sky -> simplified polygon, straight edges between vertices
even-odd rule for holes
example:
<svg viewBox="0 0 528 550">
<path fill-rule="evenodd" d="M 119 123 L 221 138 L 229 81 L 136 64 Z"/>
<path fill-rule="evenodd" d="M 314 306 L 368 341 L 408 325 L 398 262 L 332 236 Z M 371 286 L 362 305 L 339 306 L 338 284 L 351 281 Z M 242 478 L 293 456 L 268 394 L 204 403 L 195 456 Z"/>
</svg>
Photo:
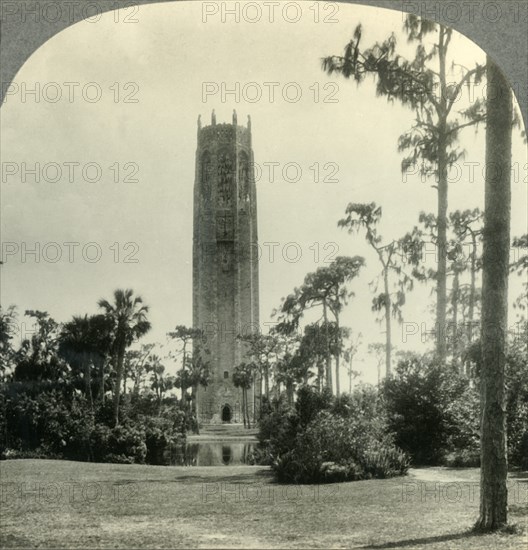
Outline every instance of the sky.
<svg viewBox="0 0 528 550">
<path fill-rule="evenodd" d="M 376 380 L 375 359 L 367 354 L 367 343 L 384 342 L 383 328 L 370 310 L 373 296 L 368 284 L 378 273 L 377 260 L 361 236 L 350 236 L 336 226 L 349 202 L 376 202 L 384 208 L 380 232 L 388 241 L 401 236 L 417 224 L 419 211 L 436 211 L 436 190 L 415 174 L 401 175 L 397 139 L 413 123 L 413 112 L 376 96 L 373 79 L 360 85 L 321 71 L 321 56 L 341 53 L 358 22 L 363 24 L 365 46 L 395 33 L 402 53 L 409 56 L 414 52 L 402 36 L 402 13 L 379 8 L 339 4 L 337 12 L 314 11 L 313 3 L 302 3 L 302 13 L 276 11 L 273 23 L 265 11 L 257 23 L 255 8 L 243 8 L 238 22 L 210 1 L 205 15 L 201 3 L 181 3 L 141 6 L 136 13 L 108 12 L 94 22 L 82 21 L 56 35 L 35 52 L 20 70 L 1 110 L 1 217 L 2 265 L 0 295 L 3 308 L 16 303 L 21 314 L 27 309 L 48 311 L 57 321 L 66 321 L 73 315 L 97 312 L 97 300 L 111 297 L 113 289 L 131 287 L 149 306 L 153 329 L 143 341 L 166 342 L 166 333 L 179 324 L 192 325 L 192 193 L 194 180 L 197 116 L 207 125 L 214 108 L 218 122 L 230 122 L 234 108 L 242 125 L 251 114 L 255 162 L 262 171 L 257 181 L 260 258 L 260 316 L 263 324 L 271 320 L 271 311 L 312 271 L 337 255 L 364 255 L 368 266 L 350 288 L 355 294 L 342 315 L 343 324 L 364 335 L 356 366 L 365 381 Z M 484 128 L 463 130 L 460 143 L 467 153 L 450 177 L 449 210 L 484 206 Z M 419 287 L 407 297 L 403 326 L 394 325 L 394 345 L 401 350 L 421 348 L 421 332 L 432 327 L 431 288 Z M 512 235 L 526 233 L 527 154 L 518 130 L 513 132 Z M 467 67 L 486 59 L 483 51 L 458 33 L 451 44 L 458 63 Z M 520 280 L 511 281 L 511 302 L 520 292 Z M 472 90 L 475 98 L 485 94 L 481 87 Z M 270 166 L 277 165 L 272 182 Z"/>
</svg>

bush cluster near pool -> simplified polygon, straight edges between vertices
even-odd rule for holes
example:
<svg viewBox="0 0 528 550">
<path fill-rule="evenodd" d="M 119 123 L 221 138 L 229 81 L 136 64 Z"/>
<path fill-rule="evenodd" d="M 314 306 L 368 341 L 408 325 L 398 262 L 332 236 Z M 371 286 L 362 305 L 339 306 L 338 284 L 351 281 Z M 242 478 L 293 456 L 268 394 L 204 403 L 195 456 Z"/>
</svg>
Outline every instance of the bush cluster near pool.
<svg viewBox="0 0 528 550">
<path fill-rule="evenodd" d="M 261 452 L 260 460 L 270 464 L 280 481 L 302 483 L 328 482 L 391 477 L 405 474 L 410 464 L 409 456 L 396 446 L 391 435 L 387 432 L 385 419 L 375 395 L 376 389 L 366 386 L 351 396 L 347 395 L 334 399 L 329 392 L 319 393 L 308 387 L 299 389 L 298 399 L 294 410 L 288 412 L 279 410 L 273 412 L 263 420 L 260 433 Z"/>
</svg>

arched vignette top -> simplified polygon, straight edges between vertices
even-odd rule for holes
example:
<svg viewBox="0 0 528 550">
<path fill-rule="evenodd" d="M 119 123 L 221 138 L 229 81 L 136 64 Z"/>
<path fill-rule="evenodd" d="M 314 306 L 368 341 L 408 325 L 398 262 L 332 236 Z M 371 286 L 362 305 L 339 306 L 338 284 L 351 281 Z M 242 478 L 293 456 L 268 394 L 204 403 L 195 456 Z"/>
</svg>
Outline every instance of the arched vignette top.
<svg viewBox="0 0 528 550">
<path fill-rule="evenodd" d="M 485 17 L 485 5 L 489 3 L 485 0 L 473 0 L 471 13 L 462 12 L 462 17 L 454 19 L 450 10 L 442 9 L 443 2 L 436 0 L 426 0 L 403 2 L 399 0 L 342 0 L 337 2 L 344 7 L 350 3 L 395 10 L 403 13 L 429 14 L 435 18 L 436 22 L 449 26 L 468 37 L 491 56 L 502 69 L 510 82 L 526 83 L 528 79 L 528 44 L 525 37 L 528 32 L 528 22 L 525 11 L 516 18 L 505 6 L 501 17 L 495 21 Z M 30 4 L 35 6 L 36 12 L 27 11 L 26 2 L 6 1 L 0 2 L 0 17 L 2 25 L 2 46 L 0 50 L 0 107 L 2 106 L 7 89 L 22 66 L 38 48 L 61 31 L 94 14 L 101 14 L 116 10 L 116 0 L 90 0 L 91 11 L 87 11 L 85 2 L 78 0 L 53 0 L 57 15 L 43 16 L 46 6 L 51 3 L 47 0 L 35 0 Z M 524 85 L 514 87 L 526 128 L 528 118 L 528 88 Z M 132 13 L 143 5 L 171 3 L 178 3 L 183 0 L 131 0 L 126 7 L 117 8 Z"/>
</svg>

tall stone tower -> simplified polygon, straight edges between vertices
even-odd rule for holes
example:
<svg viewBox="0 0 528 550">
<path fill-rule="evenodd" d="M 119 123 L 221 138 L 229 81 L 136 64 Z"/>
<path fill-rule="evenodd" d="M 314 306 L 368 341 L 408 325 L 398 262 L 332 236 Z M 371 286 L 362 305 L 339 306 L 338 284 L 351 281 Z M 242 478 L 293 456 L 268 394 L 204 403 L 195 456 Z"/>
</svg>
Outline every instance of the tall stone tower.
<svg viewBox="0 0 528 550">
<path fill-rule="evenodd" d="M 259 313 L 257 220 L 256 188 L 253 168 L 254 164 L 251 137 L 251 121 L 249 115 L 247 127 L 237 125 L 237 112 L 233 112 L 232 124 L 217 124 L 213 109 L 211 124 L 202 128 L 200 118 L 198 122 L 195 180 L 194 190 L 193 267 L 193 325 L 204 332 L 206 346 L 210 352 L 209 357 L 212 376 L 207 388 L 199 387 L 197 398 L 199 420 L 204 423 L 242 422 L 242 391 L 234 387 L 232 377 L 235 366 L 246 360 L 244 344 L 236 336 L 258 331 Z M 253 415 L 254 401 L 252 388 L 248 393 L 249 413 Z"/>
</svg>

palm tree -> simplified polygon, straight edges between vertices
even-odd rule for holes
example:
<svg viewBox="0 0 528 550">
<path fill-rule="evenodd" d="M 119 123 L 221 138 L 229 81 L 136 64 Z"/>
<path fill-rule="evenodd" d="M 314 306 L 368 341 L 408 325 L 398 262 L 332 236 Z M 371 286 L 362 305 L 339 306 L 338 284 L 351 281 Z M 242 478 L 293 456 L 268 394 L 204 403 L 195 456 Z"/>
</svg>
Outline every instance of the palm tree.
<svg viewBox="0 0 528 550">
<path fill-rule="evenodd" d="M 253 371 L 256 366 L 252 363 L 242 363 L 236 367 L 233 373 L 232 378 L 234 386 L 242 389 L 242 395 L 243 401 L 242 406 L 244 425 L 244 427 L 251 428 L 249 411 L 248 407 L 247 390 L 250 389 L 253 381 Z"/>
<path fill-rule="evenodd" d="M 148 360 L 151 353 L 155 346 L 152 342 L 148 344 L 142 344 L 141 349 L 139 350 L 129 350 L 125 356 L 125 365 L 128 361 L 129 367 L 129 373 L 133 382 L 133 387 L 132 391 L 135 396 L 139 394 L 141 386 L 144 385 L 145 379 L 145 371 L 146 373 L 145 365 Z M 125 383 L 124 386 L 124 391 L 125 389 Z"/>
<path fill-rule="evenodd" d="M 69 322 L 65 323 L 60 334 L 58 344 L 58 354 L 69 363 L 71 367 L 83 376 L 86 395 L 93 413 L 92 370 L 103 365 L 111 351 L 112 329 L 104 315 L 74 316 Z M 100 384 L 104 384 L 104 380 L 100 380 Z"/>
<path fill-rule="evenodd" d="M 17 313 L 15 305 L 11 305 L 5 310 L 0 306 L 0 375 L 4 376 L 7 369 L 11 365 L 11 360 L 14 354 L 14 349 L 11 342 L 16 334 L 17 324 L 16 326 Z"/>
<path fill-rule="evenodd" d="M 85 393 L 88 399 L 90 409 L 93 414 L 93 401 L 91 376 L 92 364 L 91 357 L 96 351 L 90 319 L 87 314 L 84 317 L 74 316 L 71 321 L 67 322 L 64 326 L 60 336 L 59 346 L 58 350 L 60 355 L 75 369 L 81 372 L 84 378 L 85 388 Z"/>
<path fill-rule="evenodd" d="M 294 402 L 294 393 L 297 386 L 303 383 L 307 384 L 310 376 L 309 368 L 311 364 L 303 359 L 305 358 L 298 352 L 294 353 L 286 352 L 277 363 L 277 370 L 276 379 L 278 387 L 282 382 L 285 387 L 288 406 L 293 408 Z M 279 388 L 277 399 L 280 399 L 280 390 Z"/>
<path fill-rule="evenodd" d="M 176 378 L 165 374 L 165 368 L 160 357 L 156 354 L 152 354 L 146 366 L 146 372 L 151 374 L 150 383 L 151 381 L 151 389 L 155 391 L 158 403 L 158 416 L 161 416 L 163 399 L 166 392 L 170 390 L 175 386 Z"/>
<path fill-rule="evenodd" d="M 187 395 L 187 389 L 190 385 L 190 377 L 186 369 L 189 364 L 189 357 L 188 344 L 194 344 L 203 338 L 203 332 L 199 329 L 179 325 L 176 326 L 174 331 L 167 333 L 168 337 L 177 341 L 180 341 L 182 345 L 181 351 L 182 355 L 182 366 L 178 374 L 178 387 L 181 388 L 181 403 L 183 408 L 187 407 L 185 402 Z"/>
<path fill-rule="evenodd" d="M 200 412 L 198 406 L 198 402 L 197 395 L 199 386 L 207 387 L 211 379 L 210 364 L 209 360 L 206 357 L 205 353 L 195 352 L 189 362 L 189 381 L 191 385 L 191 401 L 194 414 L 196 421 L 196 433 L 199 433 L 199 416 Z"/>
<path fill-rule="evenodd" d="M 123 371 L 125 352 L 135 339 L 144 335 L 150 330 L 151 325 L 146 316 L 148 312 L 148 306 L 143 305 L 143 299 L 139 296 L 134 296 L 133 289 L 117 289 L 114 293 L 114 304 L 104 299 L 99 300 L 98 305 L 113 322 L 114 326 L 114 351 L 116 362 L 116 378 L 114 390 L 114 423 L 116 427 L 119 423 L 119 403 Z"/>
</svg>

